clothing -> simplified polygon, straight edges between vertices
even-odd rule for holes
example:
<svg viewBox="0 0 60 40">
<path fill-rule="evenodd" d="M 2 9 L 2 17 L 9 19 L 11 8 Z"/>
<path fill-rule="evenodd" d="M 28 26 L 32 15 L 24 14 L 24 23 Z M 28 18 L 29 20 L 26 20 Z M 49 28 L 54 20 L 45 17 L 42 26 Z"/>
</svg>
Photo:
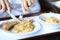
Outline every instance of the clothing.
<svg viewBox="0 0 60 40">
<path fill-rule="evenodd" d="M 21 0 L 8 0 L 10 4 L 12 12 L 11 13 L 16 16 L 17 15 L 21 15 L 19 14 L 23 13 L 21 8 L 20 1 Z M 33 13 L 37 12 L 41 10 L 40 6 L 38 2 L 38 0 L 34 0 L 34 4 L 30 7 L 29 6 L 30 11 L 26 13 Z M 2 12 L 0 9 L 0 18 L 5 17 L 9 17 L 8 12 L 7 11 L 3 13 Z"/>
</svg>

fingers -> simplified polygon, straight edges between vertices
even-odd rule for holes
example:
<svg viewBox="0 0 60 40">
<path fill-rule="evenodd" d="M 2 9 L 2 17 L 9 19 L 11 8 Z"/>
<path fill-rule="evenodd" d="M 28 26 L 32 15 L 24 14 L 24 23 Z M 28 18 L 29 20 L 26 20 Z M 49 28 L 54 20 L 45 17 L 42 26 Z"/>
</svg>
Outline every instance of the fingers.
<svg viewBox="0 0 60 40">
<path fill-rule="evenodd" d="M 26 2 L 25 0 L 23 4 L 25 11 L 28 11 L 29 9 L 27 4 L 27 0 Z"/>
<path fill-rule="evenodd" d="M 23 13 L 25 13 L 25 9 L 23 5 L 20 7 L 22 7 Z"/>
<path fill-rule="evenodd" d="M 21 5 L 23 12 L 29 11 L 29 7 L 27 6 L 31 6 L 33 4 L 34 0 L 21 0 Z"/>
<path fill-rule="evenodd" d="M 10 14 L 11 10 L 8 0 L 4 0 L 7 7 L 8 12 L 9 12 Z"/>
<path fill-rule="evenodd" d="M 6 9 L 6 7 L 4 1 L 4 0 L 1 1 L 2 7 L 2 11 L 3 13 Z"/>
<path fill-rule="evenodd" d="M 24 13 L 25 11 L 22 1 L 23 3 L 23 0 L 22 0 L 21 1 L 21 7 L 23 11 Z"/>
<path fill-rule="evenodd" d="M 0 3 L 0 8 L 1 10 L 2 6 Z"/>
<path fill-rule="evenodd" d="M 8 0 L 0 0 L 1 1 L 0 6 L 0 10 L 1 8 L 2 12 L 5 12 L 6 8 L 7 8 L 7 9 L 10 14 L 11 10 L 11 9 L 9 5 Z"/>
<path fill-rule="evenodd" d="M 32 5 L 34 2 L 34 0 L 31 0 Z"/>
<path fill-rule="evenodd" d="M 27 1 L 26 0 L 24 1 L 25 0 L 21 1 L 21 6 L 24 13 L 29 10 L 27 3 Z"/>
<path fill-rule="evenodd" d="M 32 5 L 31 0 L 27 0 L 28 6 L 31 6 Z"/>
<path fill-rule="evenodd" d="M 34 0 L 27 0 L 28 6 L 31 6 L 34 2 Z"/>
</svg>

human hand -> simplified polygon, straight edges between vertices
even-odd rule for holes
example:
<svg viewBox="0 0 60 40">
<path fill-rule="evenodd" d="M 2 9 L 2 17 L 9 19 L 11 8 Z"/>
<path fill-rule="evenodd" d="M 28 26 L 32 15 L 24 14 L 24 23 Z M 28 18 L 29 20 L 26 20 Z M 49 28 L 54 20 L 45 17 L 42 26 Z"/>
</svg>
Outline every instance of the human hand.
<svg viewBox="0 0 60 40">
<path fill-rule="evenodd" d="M 31 6 L 34 2 L 34 0 L 21 0 L 21 5 L 23 12 L 29 11 L 29 6 Z"/>
<path fill-rule="evenodd" d="M 0 0 L 0 10 L 1 8 L 2 12 L 5 12 L 7 9 L 10 14 L 11 10 L 8 0 Z"/>
</svg>

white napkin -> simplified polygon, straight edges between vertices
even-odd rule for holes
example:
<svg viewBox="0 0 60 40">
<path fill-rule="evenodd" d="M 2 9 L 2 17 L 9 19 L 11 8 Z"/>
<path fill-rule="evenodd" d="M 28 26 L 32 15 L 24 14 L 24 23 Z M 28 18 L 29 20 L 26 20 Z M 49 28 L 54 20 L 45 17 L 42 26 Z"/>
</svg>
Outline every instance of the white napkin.
<svg viewBox="0 0 60 40">
<path fill-rule="evenodd" d="M 12 12 L 11 13 L 16 16 L 17 15 L 21 15 L 19 14 L 23 13 L 20 5 L 20 0 L 9 0 L 10 5 L 12 9 Z M 30 11 L 26 13 L 32 13 L 39 12 L 41 10 L 38 0 L 34 0 L 34 4 L 30 7 L 29 6 Z M 0 9 L 0 18 L 5 17 L 9 17 L 8 12 L 7 11 L 3 13 L 2 12 Z"/>
</svg>

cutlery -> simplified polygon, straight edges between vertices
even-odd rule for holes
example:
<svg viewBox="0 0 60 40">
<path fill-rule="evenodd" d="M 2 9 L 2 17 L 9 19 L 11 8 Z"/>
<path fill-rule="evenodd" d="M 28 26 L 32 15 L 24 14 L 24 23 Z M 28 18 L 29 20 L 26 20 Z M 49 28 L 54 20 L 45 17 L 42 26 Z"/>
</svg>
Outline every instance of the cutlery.
<svg viewBox="0 0 60 40">
<path fill-rule="evenodd" d="M 18 21 L 19 22 L 21 22 L 19 19 L 10 13 L 8 13 L 11 17 L 12 18 Z"/>
<path fill-rule="evenodd" d="M 22 14 L 20 14 L 19 18 L 20 20 L 23 19 L 23 16 L 28 14 L 30 12 L 26 11 L 28 12 L 22 12 Z"/>
<path fill-rule="evenodd" d="M 20 14 L 19 18 L 20 20 L 23 19 L 23 15 L 25 14 Z"/>
</svg>

